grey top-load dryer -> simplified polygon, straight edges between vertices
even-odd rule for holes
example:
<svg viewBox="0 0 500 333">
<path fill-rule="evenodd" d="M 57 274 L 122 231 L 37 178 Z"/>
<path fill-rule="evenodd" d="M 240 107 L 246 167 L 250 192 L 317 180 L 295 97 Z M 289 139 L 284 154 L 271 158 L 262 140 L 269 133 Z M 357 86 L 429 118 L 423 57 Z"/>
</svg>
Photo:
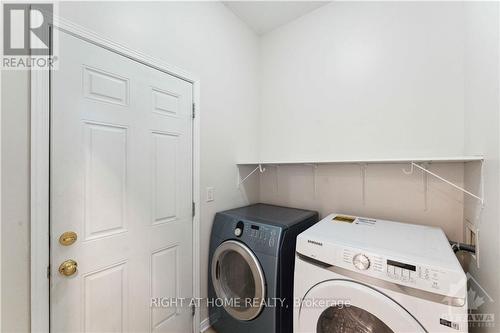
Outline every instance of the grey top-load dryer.
<svg viewBox="0 0 500 333">
<path fill-rule="evenodd" d="M 211 235 L 209 258 L 208 304 L 211 323 L 218 333 L 235 332 L 259 332 L 263 333 L 292 332 L 293 320 L 293 283 L 296 236 L 318 221 L 318 213 L 313 211 L 262 204 L 256 204 L 248 206 L 217 213 L 215 217 Z"/>
</svg>

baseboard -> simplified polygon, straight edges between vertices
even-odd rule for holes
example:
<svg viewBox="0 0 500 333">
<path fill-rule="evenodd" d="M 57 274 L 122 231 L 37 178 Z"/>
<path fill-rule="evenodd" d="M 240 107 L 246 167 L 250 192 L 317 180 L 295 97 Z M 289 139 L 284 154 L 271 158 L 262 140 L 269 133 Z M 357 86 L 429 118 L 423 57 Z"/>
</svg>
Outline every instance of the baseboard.
<svg viewBox="0 0 500 333">
<path fill-rule="evenodd" d="M 200 332 L 204 332 L 208 330 L 211 327 L 210 322 L 210 317 L 209 319 L 208 317 L 201 321 L 200 326 Z"/>
</svg>

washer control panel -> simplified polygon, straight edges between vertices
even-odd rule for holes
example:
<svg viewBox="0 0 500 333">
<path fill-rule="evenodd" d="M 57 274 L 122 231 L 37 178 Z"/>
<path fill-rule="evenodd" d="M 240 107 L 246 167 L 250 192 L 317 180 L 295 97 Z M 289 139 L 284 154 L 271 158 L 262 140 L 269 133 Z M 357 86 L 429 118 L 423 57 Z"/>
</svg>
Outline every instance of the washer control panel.
<svg viewBox="0 0 500 333">
<path fill-rule="evenodd" d="M 425 266 L 410 262 L 369 253 L 354 249 L 344 248 L 341 253 L 341 258 L 339 266 L 354 271 L 367 275 L 400 284 L 427 290 L 432 292 L 447 291 L 452 280 L 445 270 L 429 266 Z"/>
<path fill-rule="evenodd" d="M 415 278 L 416 266 L 409 264 L 393 260 L 387 259 L 385 264 L 387 264 L 386 269 L 387 276 L 393 279 L 405 281 L 414 282 Z"/>
</svg>

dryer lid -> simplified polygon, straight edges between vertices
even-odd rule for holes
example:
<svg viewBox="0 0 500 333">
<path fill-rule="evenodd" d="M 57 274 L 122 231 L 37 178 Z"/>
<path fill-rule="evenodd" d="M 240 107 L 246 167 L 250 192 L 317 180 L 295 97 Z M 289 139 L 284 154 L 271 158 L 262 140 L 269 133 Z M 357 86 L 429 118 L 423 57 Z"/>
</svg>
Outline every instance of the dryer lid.
<svg viewBox="0 0 500 333">
<path fill-rule="evenodd" d="M 317 212 L 312 211 L 266 204 L 260 203 L 225 211 L 218 214 L 223 214 L 238 218 L 256 222 L 260 222 L 281 227 L 285 229 L 311 218 L 315 216 L 317 217 Z"/>
</svg>

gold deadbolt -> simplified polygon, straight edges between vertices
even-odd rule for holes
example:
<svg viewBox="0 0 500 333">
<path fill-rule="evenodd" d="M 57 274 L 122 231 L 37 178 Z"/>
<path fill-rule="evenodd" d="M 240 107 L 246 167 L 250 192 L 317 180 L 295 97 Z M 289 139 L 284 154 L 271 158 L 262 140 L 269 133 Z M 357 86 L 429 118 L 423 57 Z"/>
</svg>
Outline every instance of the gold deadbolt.
<svg viewBox="0 0 500 333">
<path fill-rule="evenodd" d="M 75 232 L 71 231 L 67 231 L 62 234 L 61 235 L 59 238 L 59 243 L 64 246 L 68 246 L 71 245 L 76 242 L 77 238 L 77 234 Z"/>
<path fill-rule="evenodd" d="M 64 261 L 59 267 L 59 273 L 65 276 L 70 276 L 76 273 L 78 264 L 77 263 L 77 262 L 71 259 Z"/>
</svg>

